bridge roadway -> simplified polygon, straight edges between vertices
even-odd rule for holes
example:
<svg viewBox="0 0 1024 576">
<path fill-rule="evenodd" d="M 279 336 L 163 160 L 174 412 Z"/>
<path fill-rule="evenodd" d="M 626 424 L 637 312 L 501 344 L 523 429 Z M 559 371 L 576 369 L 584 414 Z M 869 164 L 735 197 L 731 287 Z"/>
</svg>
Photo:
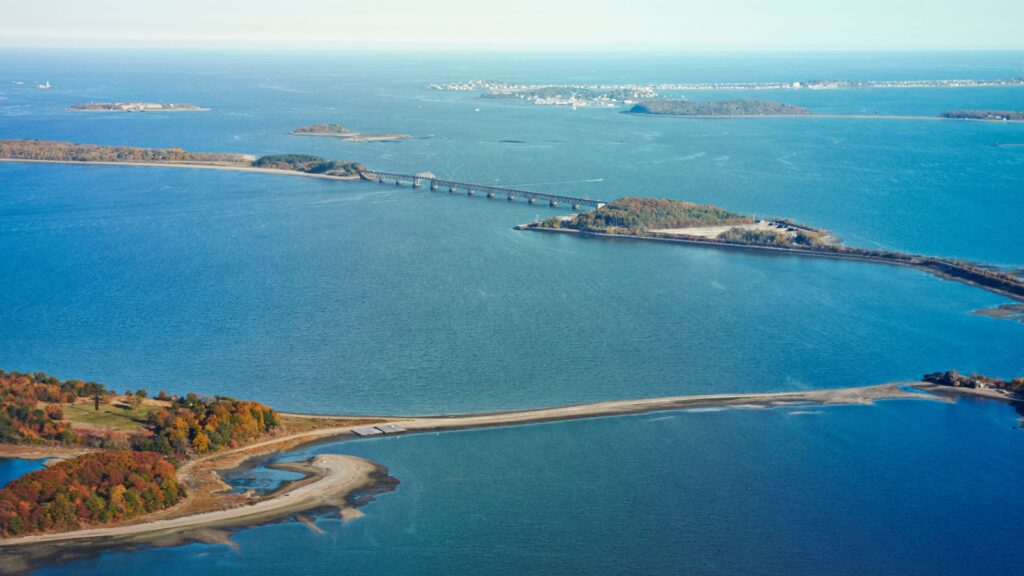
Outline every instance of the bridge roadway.
<svg viewBox="0 0 1024 576">
<path fill-rule="evenodd" d="M 504 195 L 508 201 L 513 201 L 517 198 L 526 198 L 528 202 L 532 204 L 539 200 L 547 201 L 551 207 L 556 207 L 561 203 L 568 205 L 577 210 L 584 206 L 596 208 L 603 206 L 607 202 L 591 199 L 536 192 L 503 187 L 474 184 L 440 179 L 427 174 L 411 175 L 369 170 L 360 174 L 363 180 L 376 180 L 381 183 L 394 181 L 397 186 L 405 182 L 411 183 L 413 187 L 419 187 L 425 182 L 429 182 L 431 190 L 436 190 L 440 188 L 447 188 L 450 194 L 460 190 L 465 190 L 468 195 L 474 195 L 478 192 L 485 193 L 488 198 L 494 198 L 498 195 Z"/>
</svg>

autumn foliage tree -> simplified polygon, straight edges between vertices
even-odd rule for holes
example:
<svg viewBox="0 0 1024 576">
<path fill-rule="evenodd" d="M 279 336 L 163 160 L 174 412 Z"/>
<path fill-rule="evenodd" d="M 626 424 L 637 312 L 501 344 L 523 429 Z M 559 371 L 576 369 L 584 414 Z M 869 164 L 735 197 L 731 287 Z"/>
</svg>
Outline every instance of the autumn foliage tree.
<svg viewBox="0 0 1024 576">
<path fill-rule="evenodd" d="M 279 426 L 279 418 L 275 412 L 263 404 L 224 397 L 203 399 L 193 393 L 174 401 L 168 408 L 152 413 L 146 426 L 153 436 L 137 438 L 135 444 L 138 449 L 150 450 L 166 454 L 204 454 L 226 448 L 233 448 L 255 439 Z"/>
<path fill-rule="evenodd" d="M 101 384 L 77 380 L 61 381 L 55 377 L 40 373 L 26 374 L 0 370 L 0 442 L 16 442 L 51 441 L 70 442 L 75 439 L 67 423 L 62 422 L 63 413 L 59 405 L 73 402 L 76 398 L 108 394 Z"/>
<path fill-rule="evenodd" d="M 151 452 L 105 451 L 86 454 L 45 469 L 29 473 L 11 482 L 0 491 L 0 536 L 7 537 L 46 531 L 63 531 L 120 521 L 173 506 L 185 495 L 184 489 L 177 481 L 174 466 L 161 455 Z"/>
</svg>

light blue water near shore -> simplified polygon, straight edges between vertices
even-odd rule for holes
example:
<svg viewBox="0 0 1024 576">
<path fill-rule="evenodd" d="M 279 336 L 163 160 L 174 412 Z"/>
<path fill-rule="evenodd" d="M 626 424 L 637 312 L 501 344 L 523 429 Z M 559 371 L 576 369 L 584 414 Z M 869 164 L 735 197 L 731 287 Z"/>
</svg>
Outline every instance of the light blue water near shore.
<svg viewBox="0 0 1024 576">
<path fill-rule="evenodd" d="M 323 446 L 294 454 L 351 453 L 384 463 L 403 484 L 364 508 L 366 516 L 344 524 L 334 519 L 319 519 L 322 536 L 295 522 L 245 530 L 232 538 L 240 547 L 199 545 L 106 555 L 39 574 L 135 574 L 152 566 L 173 566 L 174 574 L 306 574 L 310 573 L 435 574 L 889 574 L 1015 574 L 1019 567 L 1020 516 L 1024 513 L 1024 493 L 1014 488 L 1024 472 L 1024 444 L 1009 407 L 991 402 L 964 401 L 956 405 L 913 401 L 888 401 L 872 406 L 668 413 L 362 441 Z"/>
<path fill-rule="evenodd" d="M 293 411 L 407 413 L 475 411 L 660 395 L 815 388 L 880 383 L 951 367 L 1007 377 L 1024 373 L 1024 325 L 969 314 L 1007 299 L 913 270 L 869 264 L 623 242 L 594 241 L 514 231 L 512 225 L 554 213 L 548 208 L 385 186 L 239 173 L 159 169 L 0 164 L 0 367 L 101 381 L 113 387 L 235 395 Z M 252 153 L 307 152 L 400 171 L 427 169 L 454 178 L 604 198 L 636 193 L 705 201 L 760 215 L 782 215 L 829 228 L 851 243 L 1024 266 L 1024 149 L 993 145 L 1024 142 L 1023 125 L 885 120 L 783 119 L 692 121 L 530 106 L 422 90 L 424 83 L 482 77 L 523 81 L 707 81 L 1003 77 L 1019 75 L 1020 54 L 590 57 L 106 54 L 0 53 L 0 136 Z M 336 449 L 380 460 L 404 483 L 367 507 L 367 518 L 344 526 L 324 520 L 329 535 L 318 539 L 298 524 L 243 531 L 238 552 L 206 545 L 114 555 L 73 565 L 70 572 L 127 573 L 160 564 L 182 573 L 297 573 L 340 566 L 371 573 L 531 572 L 866 573 L 1006 573 L 1014 567 L 1001 550 L 1020 539 L 1020 500 L 990 490 L 1020 477 L 1020 438 L 1008 409 L 992 404 L 943 405 L 890 402 L 874 408 L 657 415 L 347 444 Z M 1021 108 L 1021 88 L 755 93 L 826 112 L 931 115 L 950 108 Z M 73 114 L 65 106 L 88 100 L 190 101 L 215 108 L 202 114 Z M 394 143 L 363 144 L 286 135 L 294 126 L 335 121 L 365 132 L 409 132 L 425 138 Z M 50 80 L 52 92 L 11 85 L 10 80 Z M 267 486 L 277 474 L 257 470 L 247 485 Z M 690 98 L 734 97 L 724 93 L 693 93 Z"/>
</svg>

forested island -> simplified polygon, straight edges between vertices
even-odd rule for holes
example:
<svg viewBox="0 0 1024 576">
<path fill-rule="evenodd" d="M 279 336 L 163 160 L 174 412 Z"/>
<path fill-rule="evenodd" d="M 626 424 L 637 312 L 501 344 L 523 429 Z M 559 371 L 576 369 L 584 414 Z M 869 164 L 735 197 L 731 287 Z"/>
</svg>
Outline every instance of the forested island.
<svg viewBox="0 0 1024 576">
<path fill-rule="evenodd" d="M 192 112 L 209 111 L 209 109 L 189 103 L 162 103 L 140 102 L 91 102 L 68 106 L 68 111 L 101 112 Z"/>
<path fill-rule="evenodd" d="M 702 117 L 733 117 L 756 116 L 799 116 L 813 114 L 810 110 L 797 106 L 765 100 L 738 100 L 699 102 L 684 100 L 656 99 L 638 103 L 631 108 L 628 113 L 639 114 Z"/>
<path fill-rule="evenodd" d="M 960 260 L 880 250 L 844 246 L 828 232 L 784 219 L 755 219 L 711 205 L 704 205 L 668 199 L 628 197 L 606 204 L 595 210 L 566 217 L 562 216 L 515 227 L 519 229 L 567 233 L 601 237 L 627 237 L 646 240 L 778 251 L 810 255 L 876 261 L 919 268 L 941 277 L 974 285 L 1024 302 L 1024 280 L 1012 274 L 990 269 Z"/>
<path fill-rule="evenodd" d="M 942 113 L 940 116 L 944 118 L 953 119 L 981 120 L 994 121 L 1024 121 L 1024 111 L 990 110 L 954 110 Z"/>
<path fill-rule="evenodd" d="M 413 138 L 413 136 L 408 134 L 369 134 L 356 132 L 340 124 L 316 124 L 297 128 L 291 132 L 291 135 L 333 137 L 353 141 L 365 142 L 392 141 Z"/>
<path fill-rule="evenodd" d="M 330 178 L 357 178 L 366 167 L 356 162 L 327 160 L 318 156 L 288 154 L 257 157 L 244 154 L 187 152 L 179 148 L 148 148 L 121 146 L 112 146 L 41 140 L 9 139 L 0 141 L 0 160 L 21 161 L 114 164 L 183 167 L 201 167 L 281 173 L 291 173 Z"/>
</svg>

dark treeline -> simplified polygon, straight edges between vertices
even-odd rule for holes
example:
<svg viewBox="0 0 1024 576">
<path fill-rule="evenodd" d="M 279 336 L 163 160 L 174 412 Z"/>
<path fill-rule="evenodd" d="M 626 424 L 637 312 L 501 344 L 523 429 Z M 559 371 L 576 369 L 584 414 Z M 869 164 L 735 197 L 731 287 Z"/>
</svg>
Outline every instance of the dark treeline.
<svg viewBox="0 0 1024 576">
<path fill-rule="evenodd" d="M 243 155 L 237 154 L 203 153 L 186 152 L 178 148 L 159 149 L 122 146 L 110 146 L 39 140 L 0 140 L 0 158 L 35 160 L 96 162 L 152 162 L 251 165 L 251 161 Z"/>
<path fill-rule="evenodd" d="M 581 213 L 569 221 L 553 219 L 546 221 L 549 227 L 562 227 L 580 230 L 608 232 L 612 230 L 635 232 L 643 230 L 753 223 L 753 219 L 712 205 L 703 205 L 666 199 L 634 197 L 626 197 L 607 204 L 595 210 Z"/>
<path fill-rule="evenodd" d="M 354 162 L 326 160 L 316 156 L 297 154 L 266 155 L 254 161 L 242 154 L 200 153 L 187 152 L 177 148 L 162 149 L 70 143 L 53 141 L 12 139 L 14 140 L 0 140 L 0 158 L 23 160 L 72 161 L 81 162 L 108 162 L 183 163 L 276 169 L 339 176 L 357 176 L 366 169 L 362 164 Z"/>
<path fill-rule="evenodd" d="M 184 489 L 177 481 L 174 466 L 161 455 L 149 452 L 106 451 L 86 454 L 25 475 L 0 489 L 0 536 L 7 537 L 46 531 L 65 531 L 128 519 L 175 505 L 184 495 Z"/>
<path fill-rule="evenodd" d="M 297 171 L 306 173 L 342 176 L 358 176 L 367 169 L 362 163 L 339 161 L 329 161 L 317 156 L 298 154 L 265 155 L 253 162 L 253 167 Z"/>
<path fill-rule="evenodd" d="M 1005 120 L 1024 121 L 1024 111 L 990 110 L 954 110 L 942 113 L 940 116 L 945 118 L 962 119 L 987 120 Z"/>
</svg>

